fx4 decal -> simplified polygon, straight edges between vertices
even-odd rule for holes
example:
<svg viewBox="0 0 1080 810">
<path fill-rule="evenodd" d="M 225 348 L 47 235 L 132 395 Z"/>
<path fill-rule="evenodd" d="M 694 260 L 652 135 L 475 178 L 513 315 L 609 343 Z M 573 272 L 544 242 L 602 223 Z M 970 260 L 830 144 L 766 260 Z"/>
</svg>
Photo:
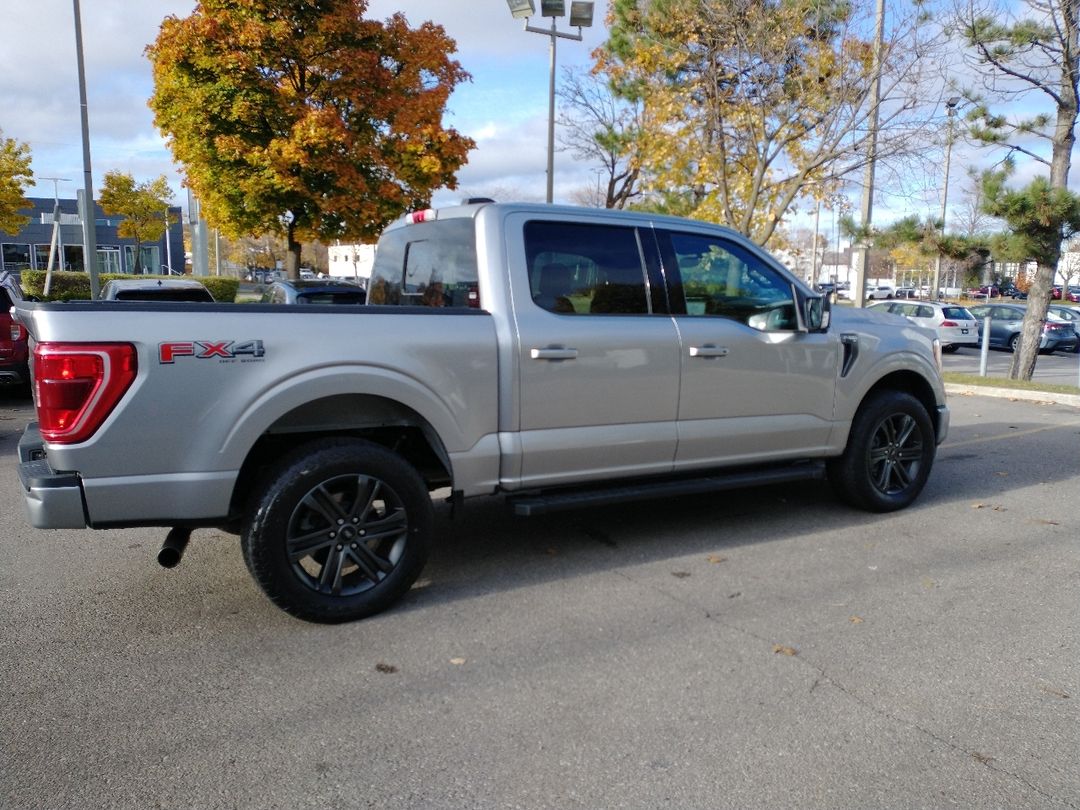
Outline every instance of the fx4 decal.
<svg viewBox="0 0 1080 810">
<path fill-rule="evenodd" d="M 218 358 L 222 360 L 234 360 L 238 358 L 262 358 L 265 352 L 262 340 L 230 341 L 184 341 L 164 342 L 159 344 L 159 364 L 173 364 L 177 357 L 193 357 L 197 359 Z"/>
</svg>

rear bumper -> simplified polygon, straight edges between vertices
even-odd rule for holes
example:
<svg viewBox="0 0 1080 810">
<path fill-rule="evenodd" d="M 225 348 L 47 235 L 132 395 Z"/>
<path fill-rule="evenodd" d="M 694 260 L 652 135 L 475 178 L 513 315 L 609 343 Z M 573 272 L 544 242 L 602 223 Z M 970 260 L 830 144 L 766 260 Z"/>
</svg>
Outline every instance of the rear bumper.
<svg viewBox="0 0 1080 810">
<path fill-rule="evenodd" d="M 36 422 L 31 422 L 25 430 L 18 447 L 20 461 L 18 472 L 31 525 L 36 528 L 49 529 L 80 529 L 88 526 L 81 479 L 77 473 L 54 471 L 45 457 L 43 444 Z"/>
</svg>

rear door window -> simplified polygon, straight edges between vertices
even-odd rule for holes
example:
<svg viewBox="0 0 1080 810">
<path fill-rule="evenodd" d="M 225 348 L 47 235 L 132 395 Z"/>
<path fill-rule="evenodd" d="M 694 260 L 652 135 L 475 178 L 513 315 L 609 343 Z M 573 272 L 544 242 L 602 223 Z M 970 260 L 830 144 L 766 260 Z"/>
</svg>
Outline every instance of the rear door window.
<svg viewBox="0 0 1080 810">
<path fill-rule="evenodd" d="M 536 305 L 551 312 L 566 315 L 589 315 L 648 314 L 650 310 L 648 276 L 639 243 L 637 230 L 632 227 L 536 220 L 525 224 L 524 234 L 531 298 Z"/>
</svg>

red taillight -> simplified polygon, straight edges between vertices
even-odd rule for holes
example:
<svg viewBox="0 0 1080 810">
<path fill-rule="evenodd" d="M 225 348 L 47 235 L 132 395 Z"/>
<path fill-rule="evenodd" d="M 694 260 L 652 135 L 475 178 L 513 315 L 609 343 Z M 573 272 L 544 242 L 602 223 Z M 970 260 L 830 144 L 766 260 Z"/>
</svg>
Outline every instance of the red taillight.
<svg viewBox="0 0 1080 810">
<path fill-rule="evenodd" d="M 417 224 L 437 219 L 437 211 L 433 209 L 423 209 L 425 210 L 415 211 L 407 214 L 405 220 L 407 224 Z"/>
<path fill-rule="evenodd" d="M 940 326 L 943 327 L 956 327 L 960 325 L 957 322 L 949 320 L 944 320 Z"/>
<path fill-rule="evenodd" d="M 64 444 L 77 443 L 88 439 L 101 425 L 134 380 L 137 371 L 136 348 L 130 344 L 39 343 L 34 350 L 34 380 L 36 405 L 41 435 L 48 442 Z"/>
</svg>

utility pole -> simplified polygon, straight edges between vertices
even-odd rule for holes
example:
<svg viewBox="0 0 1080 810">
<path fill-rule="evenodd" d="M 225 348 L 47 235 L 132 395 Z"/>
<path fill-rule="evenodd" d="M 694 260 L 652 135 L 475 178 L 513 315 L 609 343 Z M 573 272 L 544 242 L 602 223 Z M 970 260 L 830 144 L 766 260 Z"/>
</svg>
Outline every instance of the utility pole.
<svg viewBox="0 0 1080 810">
<path fill-rule="evenodd" d="M 877 0 L 873 77 L 871 90 L 869 119 L 870 131 L 867 153 L 867 162 L 864 171 L 864 186 L 861 204 L 861 229 L 864 234 L 868 233 L 871 223 L 879 113 L 884 21 L 884 0 Z M 855 251 L 856 287 L 854 291 L 854 305 L 862 308 L 865 304 L 865 294 L 866 276 L 869 263 L 869 246 L 867 242 L 868 237 L 864 236 Z"/>
<path fill-rule="evenodd" d="M 943 189 L 941 204 L 941 230 L 943 237 L 945 232 L 951 155 L 951 151 L 954 138 L 954 117 L 961 99 L 960 97 L 952 97 L 946 103 L 946 107 L 948 119 L 948 126 L 946 140 Z M 935 260 L 931 293 L 931 300 L 938 300 L 940 296 L 939 291 L 942 259 L 940 249 Z"/>
</svg>

